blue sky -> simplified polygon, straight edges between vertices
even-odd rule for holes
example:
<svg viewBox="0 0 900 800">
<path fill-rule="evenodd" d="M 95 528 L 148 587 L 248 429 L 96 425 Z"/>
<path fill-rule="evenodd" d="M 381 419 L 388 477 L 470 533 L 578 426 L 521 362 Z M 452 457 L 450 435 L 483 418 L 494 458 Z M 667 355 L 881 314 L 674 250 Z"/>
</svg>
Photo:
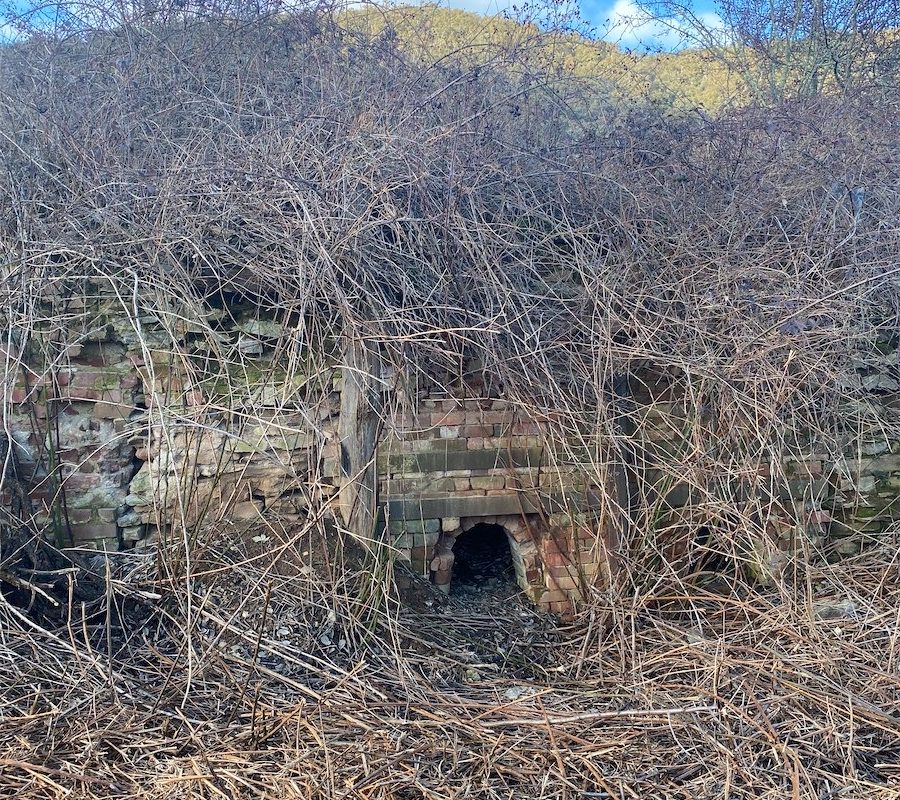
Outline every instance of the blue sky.
<svg viewBox="0 0 900 800">
<path fill-rule="evenodd" d="M 683 44 L 681 38 L 671 30 L 643 14 L 633 0 L 554 0 L 561 4 L 568 2 L 576 3 L 582 18 L 603 38 L 617 43 L 626 48 L 660 47 L 664 49 L 676 49 Z M 527 4 L 528 0 L 423 0 L 486 14 L 496 13 Z M 718 19 L 714 10 L 714 0 L 693 0 L 692 5 L 694 11 L 710 29 L 717 27 Z M 0 42 L 5 38 L 12 38 L 13 31 L 0 23 Z M 397 4 L 414 3 L 418 0 L 385 0 Z M 22 5 L 30 4 L 30 0 L 23 0 Z"/>
<path fill-rule="evenodd" d="M 678 47 L 681 38 L 665 26 L 651 20 L 637 6 L 634 0 L 572 0 L 577 2 L 581 16 L 604 38 L 615 41 L 628 48 L 637 48 L 645 46 Z M 488 14 L 503 11 L 513 5 L 521 5 L 523 0 L 443 0 L 443 4 Z M 719 20 L 715 12 L 714 0 L 694 0 L 690 5 L 697 16 L 710 28 L 719 27 Z"/>
<path fill-rule="evenodd" d="M 677 34 L 664 26 L 647 18 L 647 15 L 640 11 L 633 0 L 617 0 L 610 2 L 603 0 L 581 0 L 580 5 L 585 18 L 600 31 L 609 31 L 609 38 L 620 40 L 623 45 L 632 46 L 655 43 L 663 45 L 676 44 Z M 721 24 L 716 12 L 713 0 L 696 0 L 689 4 L 698 18 L 709 28 L 716 28 Z"/>
</svg>

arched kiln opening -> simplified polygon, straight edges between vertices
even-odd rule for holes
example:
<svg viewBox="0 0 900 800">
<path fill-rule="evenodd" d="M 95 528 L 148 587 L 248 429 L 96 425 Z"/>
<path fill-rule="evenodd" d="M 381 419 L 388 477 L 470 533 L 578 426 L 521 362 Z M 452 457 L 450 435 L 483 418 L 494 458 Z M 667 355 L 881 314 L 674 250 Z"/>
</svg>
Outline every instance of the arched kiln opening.
<svg viewBox="0 0 900 800">
<path fill-rule="evenodd" d="M 517 591 L 516 576 L 511 548 L 511 540 L 504 528 L 497 524 L 479 523 L 457 536 L 453 549 L 454 559 L 452 573 L 451 592 L 477 591 L 484 592 Z"/>
<path fill-rule="evenodd" d="M 518 514 L 479 517 L 445 518 L 439 520 L 441 530 L 429 555 L 430 579 L 442 591 L 457 594 L 456 585 L 462 586 L 470 595 L 491 592 L 512 595 L 521 590 L 534 602 L 541 602 L 546 590 L 546 583 L 538 545 L 541 520 L 535 516 Z"/>
</svg>

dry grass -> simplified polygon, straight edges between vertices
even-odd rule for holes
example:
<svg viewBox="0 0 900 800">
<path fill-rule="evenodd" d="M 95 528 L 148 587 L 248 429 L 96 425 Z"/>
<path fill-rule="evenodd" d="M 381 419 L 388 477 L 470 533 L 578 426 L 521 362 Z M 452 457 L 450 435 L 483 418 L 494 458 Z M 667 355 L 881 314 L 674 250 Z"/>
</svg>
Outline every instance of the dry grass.
<svg viewBox="0 0 900 800">
<path fill-rule="evenodd" d="M 612 604 L 597 601 L 570 625 L 561 628 L 514 603 L 498 603 L 494 615 L 451 605 L 422 611 L 362 609 L 352 598 L 356 576 L 348 563 L 338 584 L 302 563 L 310 541 L 300 532 L 285 540 L 278 559 L 243 547 L 236 531 L 202 549 L 190 597 L 183 586 L 152 581 L 149 557 L 116 556 L 115 579 L 90 620 L 39 628 L 4 606 L 2 675 L 4 690 L 0 733 L 4 795 L 34 798 L 80 797 L 485 798 L 547 797 L 674 798 L 896 798 L 900 790 L 900 670 L 896 549 L 875 551 L 836 566 L 811 568 L 767 595 L 741 585 L 726 593 L 695 587 L 688 596 L 670 586 Z"/>
</svg>

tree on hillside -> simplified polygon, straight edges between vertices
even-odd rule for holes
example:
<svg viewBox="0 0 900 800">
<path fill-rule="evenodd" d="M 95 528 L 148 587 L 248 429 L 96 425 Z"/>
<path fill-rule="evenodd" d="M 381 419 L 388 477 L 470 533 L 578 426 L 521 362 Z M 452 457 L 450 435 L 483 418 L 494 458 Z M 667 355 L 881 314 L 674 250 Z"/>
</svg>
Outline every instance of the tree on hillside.
<svg viewBox="0 0 900 800">
<path fill-rule="evenodd" d="M 896 0 L 763 0 L 716 0 L 716 23 L 711 23 L 708 15 L 700 15 L 691 0 L 641 0 L 640 9 L 683 37 L 685 43 L 705 48 L 742 76 L 758 102 L 776 102 L 790 98 L 812 97 L 827 92 L 887 87 L 897 80 L 900 57 L 900 3 Z"/>
</svg>

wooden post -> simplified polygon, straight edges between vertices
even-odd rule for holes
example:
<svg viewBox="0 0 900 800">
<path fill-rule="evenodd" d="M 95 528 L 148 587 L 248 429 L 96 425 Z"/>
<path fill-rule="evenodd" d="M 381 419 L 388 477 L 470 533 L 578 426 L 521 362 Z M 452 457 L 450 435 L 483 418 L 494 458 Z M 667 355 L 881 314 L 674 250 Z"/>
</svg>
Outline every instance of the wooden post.
<svg viewBox="0 0 900 800">
<path fill-rule="evenodd" d="M 617 449 L 622 461 L 613 464 L 613 489 L 614 506 L 617 513 L 608 532 L 607 545 L 607 555 L 610 580 L 613 584 L 620 565 L 622 552 L 630 548 L 635 525 L 633 514 L 638 498 L 639 489 L 638 474 L 636 468 L 637 459 L 635 451 L 635 429 L 629 414 L 633 409 L 633 400 L 628 373 L 620 373 L 613 376 L 612 387 L 613 403 L 618 415 L 616 431 L 620 438 L 620 444 Z"/>
<path fill-rule="evenodd" d="M 380 412 L 382 407 L 381 364 L 377 346 L 357 338 L 347 338 L 344 349 L 343 377 L 339 421 L 341 486 L 340 493 L 341 513 L 346 527 L 353 534 L 366 539 L 373 537 L 377 515 L 378 493 L 378 477 L 375 459 L 376 445 L 379 433 Z"/>
</svg>

